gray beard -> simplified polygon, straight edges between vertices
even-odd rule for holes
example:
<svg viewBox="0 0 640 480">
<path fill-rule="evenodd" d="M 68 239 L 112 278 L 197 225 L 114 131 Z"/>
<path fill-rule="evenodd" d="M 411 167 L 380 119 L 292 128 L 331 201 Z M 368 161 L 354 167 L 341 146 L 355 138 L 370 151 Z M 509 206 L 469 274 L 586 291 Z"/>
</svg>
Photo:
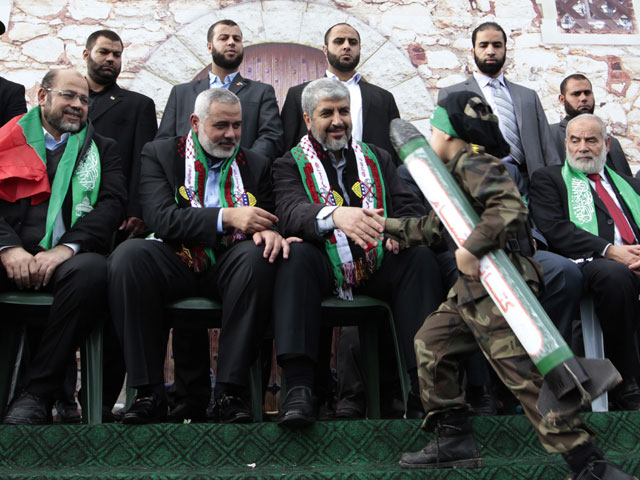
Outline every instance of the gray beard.
<svg viewBox="0 0 640 480">
<path fill-rule="evenodd" d="M 222 147 L 215 142 L 211 141 L 204 132 L 198 132 L 198 140 L 203 150 L 211 156 L 218 158 L 226 159 L 231 156 L 237 147 L 237 143 L 235 143 L 233 147 L 228 149 L 229 148 Z"/>
<path fill-rule="evenodd" d="M 316 130 L 312 124 L 311 132 L 315 140 L 328 150 L 333 152 L 341 150 L 346 146 L 350 138 L 351 133 L 350 129 L 345 130 L 345 139 L 341 140 L 329 140 L 326 132 L 321 132 Z"/>
</svg>

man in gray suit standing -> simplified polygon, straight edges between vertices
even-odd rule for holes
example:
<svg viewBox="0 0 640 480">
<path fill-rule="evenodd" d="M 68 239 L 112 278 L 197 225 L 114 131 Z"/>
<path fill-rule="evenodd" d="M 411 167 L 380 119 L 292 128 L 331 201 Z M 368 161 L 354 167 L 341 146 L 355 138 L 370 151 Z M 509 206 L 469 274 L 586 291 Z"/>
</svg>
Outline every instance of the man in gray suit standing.
<svg viewBox="0 0 640 480">
<path fill-rule="evenodd" d="M 171 91 L 159 128 L 156 139 L 187 135 L 190 129 L 189 119 L 193 111 L 195 99 L 199 93 L 210 88 L 224 88 L 230 90 L 240 98 L 242 109 L 242 125 L 243 131 L 241 146 L 272 160 L 281 154 L 283 149 L 283 131 L 274 90 L 271 85 L 243 78 L 238 71 L 243 59 L 243 38 L 241 29 L 233 20 L 225 19 L 214 23 L 209 29 L 207 35 L 207 47 L 212 56 L 212 70 L 206 78 L 174 86 Z"/>
<path fill-rule="evenodd" d="M 506 34 L 500 25 L 494 22 L 484 22 L 472 32 L 472 51 L 478 71 L 464 81 L 440 90 L 438 102 L 451 92 L 469 90 L 483 96 L 500 119 L 500 128 L 511 149 L 510 155 L 503 160 L 516 165 L 527 180 L 536 169 L 544 166 L 560 164 L 560 159 L 552 141 L 549 125 L 537 93 L 530 89 L 508 81 L 504 76 L 503 68 L 506 56 Z"/>
<path fill-rule="evenodd" d="M 240 100 L 242 111 L 242 135 L 239 146 L 267 158 L 270 163 L 283 152 L 283 131 L 274 90 L 271 85 L 243 78 L 238 71 L 243 59 L 243 37 L 241 29 L 233 20 L 225 19 L 212 24 L 207 33 L 207 47 L 212 56 L 212 69 L 207 78 L 173 86 L 155 139 L 185 136 L 191 130 L 190 117 L 194 110 L 194 103 L 199 93 L 210 88 L 225 88 L 236 94 Z M 185 419 L 200 421 L 205 420 L 205 410 L 209 402 L 211 385 L 208 336 L 206 330 L 186 329 L 173 329 L 173 348 L 175 367 L 176 402 L 167 420 L 180 423 Z"/>
</svg>

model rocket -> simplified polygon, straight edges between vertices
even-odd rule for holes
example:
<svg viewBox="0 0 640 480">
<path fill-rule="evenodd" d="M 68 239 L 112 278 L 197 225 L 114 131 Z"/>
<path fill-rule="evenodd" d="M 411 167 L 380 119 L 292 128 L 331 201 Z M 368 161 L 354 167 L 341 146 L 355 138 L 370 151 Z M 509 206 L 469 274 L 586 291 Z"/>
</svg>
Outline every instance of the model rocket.
<svg viewBox="0 0 640 480">
<path fill-rule="evenodd" d="M 596 359 L 576 358 L 530 289 L 503 250 L 494 250 L 480 259 L 480 280 L 544 379 L 537 407 L 542 415 L 553 421 L 588 406 L 592 400 L 617 385 L 621 380 L 620 375 L 608 359 Z M 446 167 L 431 148 L 423 135 L 411 123 L 398 119 L 391 121 L 391 140 L 413 178 L 458 247 L 462 246 L 474 227 L 479 221 L 479 217 Z"/>
</svg>

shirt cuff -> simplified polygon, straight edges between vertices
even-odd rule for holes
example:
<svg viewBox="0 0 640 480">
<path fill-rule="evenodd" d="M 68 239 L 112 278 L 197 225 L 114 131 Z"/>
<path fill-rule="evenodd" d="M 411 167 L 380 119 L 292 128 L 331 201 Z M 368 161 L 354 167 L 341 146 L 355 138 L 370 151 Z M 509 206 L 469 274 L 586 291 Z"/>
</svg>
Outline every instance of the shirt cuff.
<svg viewBox="0 0 640 480">
<path fill-rule="evenodd" d="M 332 214 L 337 207 L 338 206 L 326 206 L 319 210 L 316 216 L 316 226 L 319 234 L 322 235 L 336 228 L 335 224 L 332 217 Z"/>
<path fill-rule="evenodd" d="M 63 245 L 68 247 L 71 249 L 72 249 L 74 255 L 78 253 L 80 248 L 80 245 L 76 243 L 63 243 Z"/>
<path fill-rule="evenodd" d="M 608 250 L 612 245 L 610 242 L 609 244 L 607 244 L 601 254 L 602 257 L 606 257 L 605 256 Z"/>
<path fill-rule="evenodd" d="M 223 225 L 222 217 L 223 215 L 224 207 L 220 207 L 219 210 L 217 220 L 217 231 L 218 233 L 222 233 L 224 232 Z"/>
</svg>

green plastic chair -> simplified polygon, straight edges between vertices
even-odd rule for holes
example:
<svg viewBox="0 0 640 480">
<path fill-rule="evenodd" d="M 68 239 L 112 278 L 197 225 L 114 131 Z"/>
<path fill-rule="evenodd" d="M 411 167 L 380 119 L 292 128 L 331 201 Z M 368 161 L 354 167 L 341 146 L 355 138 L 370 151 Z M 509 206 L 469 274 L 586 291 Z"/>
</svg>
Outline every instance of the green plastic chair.
<svg viewBox="0 0 640 480">
<path fill-rule="evenodd" d="M 13 396 L 24 347 L 26 328 L 29 322 L 43 322 L 53 301 L 53 294 L 30 291 L 0 292 L 0 310 L 5 320 L 3 327 L 3 334 L 0 339 L 0 351 L 6 352 L 0 361 L 0 412 L 4 413 L 10 396 Z M 86 340 L 84 346 L 81 350 L 83 423 L 91 424 L 102 424 L 102 322 L 101 320 Z"/>
<path fill-rule="evenodd" d="M 354 295 L 353 301 L 343 300 L 333 296 L 325 298 L 321 304 L 321 313 L 323 324 L 330 327 L 343 326 L 357 326 L 360 340 L 360 348 L 365 370 L 365 378 L 367 402 L 367 417 L 374 419 L 380 418 L 380 384 L 378 350 L 378 328 L 376 319 L 371 313 L 382 313 L 390 326 L 397 363 L 405 411 L 410 387 L 410 382 L 403 353 L 400 347 L 391 309 L 387 302 L 365 295 Z M 284 380 L 282 380 L 281 405 L 286 395 Z"/>
<path fill-rule="evenodd" d="M 165 310 L 170 326 L 184 328 L 221 328 L 222 306 L 220 302 L 204 297 L 189 297 L 165 304 Z M 250 370 L 250 386 L 253 422 L 261 422 L 263 418 L 262 384 L 261 357 L 259 353 L 257 358 Z"/>
</svg>

